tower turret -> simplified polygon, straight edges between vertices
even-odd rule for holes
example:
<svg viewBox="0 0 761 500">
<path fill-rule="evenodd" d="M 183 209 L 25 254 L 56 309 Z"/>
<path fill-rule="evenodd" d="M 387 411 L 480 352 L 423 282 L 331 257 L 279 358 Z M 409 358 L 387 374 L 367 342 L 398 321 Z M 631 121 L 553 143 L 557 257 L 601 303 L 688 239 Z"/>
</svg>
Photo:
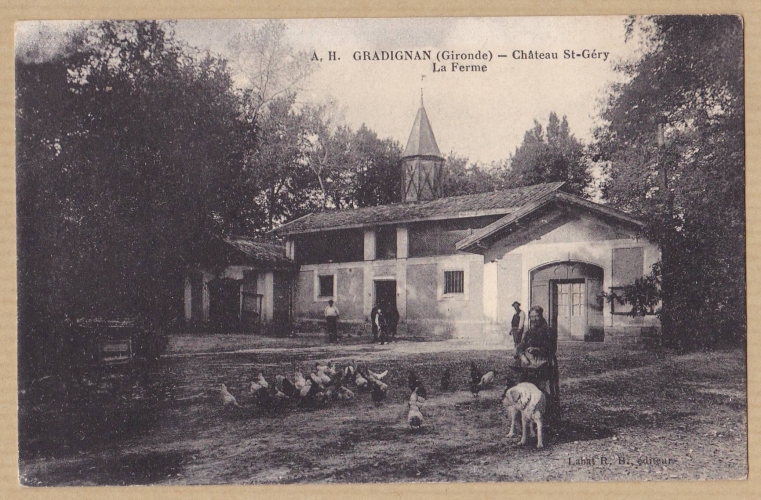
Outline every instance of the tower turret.
<svg viewBox="0 0 761 500">
<path fill-rule="evenodd" d="M 421 94 L 421 104 L 416 116 L 408 141 L 401 160 L 402 174 L 402 202 L 430 201 L 441 197 L 442 173 L 444 159 L 441 155 L 424 107 Z"/>
</svg>

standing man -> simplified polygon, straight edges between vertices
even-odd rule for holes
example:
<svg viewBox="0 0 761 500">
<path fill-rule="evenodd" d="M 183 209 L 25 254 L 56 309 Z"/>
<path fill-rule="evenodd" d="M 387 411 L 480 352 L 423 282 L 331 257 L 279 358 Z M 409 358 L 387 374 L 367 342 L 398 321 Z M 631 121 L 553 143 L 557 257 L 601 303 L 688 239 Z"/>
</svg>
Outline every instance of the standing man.
<svg viewBox="0 0 761 500">
<path fill-rule="evenodd" d="M 379 312 L 379 308 L 378 304 L 374 304 L 370 314 L 372 335 L 373 339 L 373 343 L 378 342 L 379 329 L 378 325 L 377 318 Z"/>
<path fill-rule="evenodd" d="M 520 309 L 521 304 L 516 301 L 511 305 L 515 309 L 515 313 L 511 321 L 511 328 L 510 335 L 512 336 L 516 350 L 522 339 L 526 324 L 526 313 Z M 516 352 L 515 359 L 518 359 L 518 355 Z"/>
<path fill-rule="evenodd" d="M 334 302 L 332 299 L 328 301 L 328 305 L 325 309 L 325 316 L 327 325 L 328 335 L 328 342 L 335 342 L 337 339 L 337 321 L 340 313 L 337 307 L 334 306 Z"/>
<path fill-rule="evenodd" d="M 387 309 L 388 313 L 387 320 L 389 333 L 391 338 L 390 341 L 396 342 L 396 336 L 400 315 L 395 305 L 391 304 Z"/>
</svg>

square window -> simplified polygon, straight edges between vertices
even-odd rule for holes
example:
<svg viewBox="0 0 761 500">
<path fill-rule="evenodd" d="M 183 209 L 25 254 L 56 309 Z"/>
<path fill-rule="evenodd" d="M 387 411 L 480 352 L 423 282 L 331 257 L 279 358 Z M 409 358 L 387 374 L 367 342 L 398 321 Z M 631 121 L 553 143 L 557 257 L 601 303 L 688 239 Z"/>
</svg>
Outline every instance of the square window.
<svg viewBox="0 0 761 500">
<path fill-rule="evenodd" d="M 464 271 L 444 271 L 444 294 L 460 294 L 464 293 Z"/>
<path fill-rule="evenodd" d="M 334 294 L 334 275 L 320 275 L 319 278 L 319 297 L 332 297 Z"/>
</svg>

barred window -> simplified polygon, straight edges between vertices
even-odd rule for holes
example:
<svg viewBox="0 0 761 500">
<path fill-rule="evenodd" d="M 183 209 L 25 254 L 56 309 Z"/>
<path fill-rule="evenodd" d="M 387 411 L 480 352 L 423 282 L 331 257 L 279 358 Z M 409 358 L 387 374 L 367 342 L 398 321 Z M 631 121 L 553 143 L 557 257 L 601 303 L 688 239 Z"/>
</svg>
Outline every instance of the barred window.
<svg viewBox="0 0 761 500">
<path fill-rule="evenodd" d="M 320 275 L 319 278 L 319 297 L 332 297 L 334 290 L 334 275 Z"/>
<path fill-rule="evenodd" d="M 445 281 L 444 284 L 444 294 L 459 294 L 464 293 L 464 271 L 445 271 L 444 274 Z"/>
</svg>

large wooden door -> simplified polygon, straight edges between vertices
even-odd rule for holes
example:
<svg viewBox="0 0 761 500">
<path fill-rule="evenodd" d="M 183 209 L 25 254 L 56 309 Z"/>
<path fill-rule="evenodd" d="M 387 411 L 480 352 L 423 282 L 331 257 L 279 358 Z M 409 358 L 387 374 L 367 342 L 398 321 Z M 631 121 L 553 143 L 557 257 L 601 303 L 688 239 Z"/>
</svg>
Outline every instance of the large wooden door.
<svg viewBox="0 0 761 500">
<path fill-rule="evenodd" d="M 586 285 L 584 281 L 556 281 L 554 285 L 553 298 L 555 302 L 553 309 L 555 313 L 555 323 L 557 327 L 559 338 L 565 338 L 584 339 L 587 328 L 587 312 Z"/>
</svg>

